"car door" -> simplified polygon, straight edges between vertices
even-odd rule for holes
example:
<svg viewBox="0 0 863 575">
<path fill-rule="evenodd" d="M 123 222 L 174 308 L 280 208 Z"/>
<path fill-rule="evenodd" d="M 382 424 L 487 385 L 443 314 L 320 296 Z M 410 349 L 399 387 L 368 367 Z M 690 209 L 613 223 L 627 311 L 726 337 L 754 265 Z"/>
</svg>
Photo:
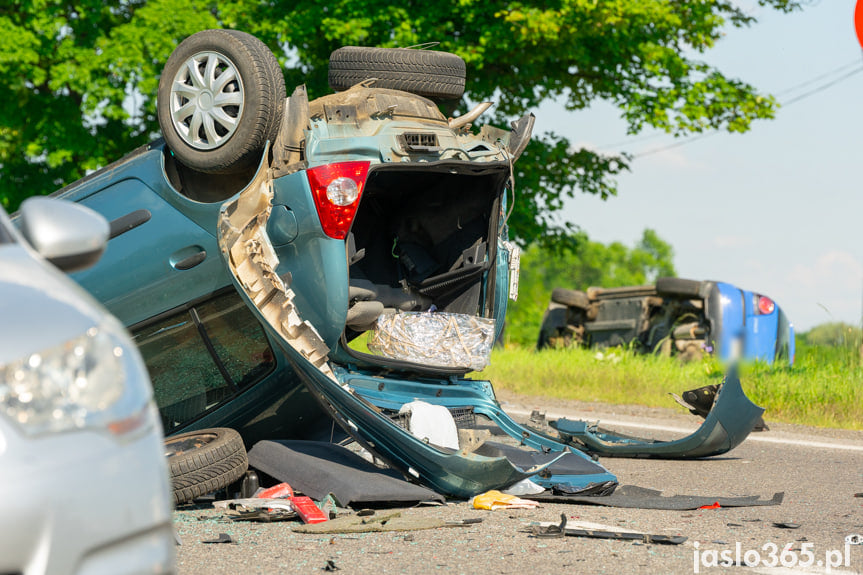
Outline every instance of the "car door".
<svg viewBox="0 0 863 575">
<path fill-rule="evenodd" d="M 74 274 L 74 279 L 91 292 L 128 326 L 231 284 L 220 259 L 216 254 L 218 247 L 215 237 L 166 200 L 143 180 L 135 176 L 114 181 L 77 201 L 106 216 L 112 226 L 112 235 L 102 260 L 93 268 Z M 214 220 L 218 207 L 214 205 L 211 209 Z"/>
</svg>

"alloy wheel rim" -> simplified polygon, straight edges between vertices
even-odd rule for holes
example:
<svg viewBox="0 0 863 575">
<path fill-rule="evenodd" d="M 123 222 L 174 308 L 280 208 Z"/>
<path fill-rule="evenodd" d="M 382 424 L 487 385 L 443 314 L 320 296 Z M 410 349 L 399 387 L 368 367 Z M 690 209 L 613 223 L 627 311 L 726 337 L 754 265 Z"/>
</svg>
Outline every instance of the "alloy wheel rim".
<svg viewBox="0 0 863 575">
<path fill-rule="evenodd" d="M 186 144 L 197 150 L 212 150 L 226 143 L 237 131 L 244 107 L 244 89 L 241 77 L 235 64 L 223 54 L 207 51 L 195 54 L 185 61 L 173 79 L 170 98 L 170 111 L 173 124 L 177 133 Z"/>
</svg>

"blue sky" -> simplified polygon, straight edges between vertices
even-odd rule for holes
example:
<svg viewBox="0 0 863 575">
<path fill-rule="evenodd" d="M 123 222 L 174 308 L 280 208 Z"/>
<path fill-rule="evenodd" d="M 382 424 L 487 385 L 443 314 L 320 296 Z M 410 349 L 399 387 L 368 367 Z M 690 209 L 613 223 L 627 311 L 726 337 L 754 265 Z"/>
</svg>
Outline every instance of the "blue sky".
<svg viewBox="0 0 863 575">
<path fill-rule="evenodd" d="M 779 110 L 775 119 L 757 122 L 747 134 L 718 134 L 633 160 L 632 172 L 619 178 L 619 195 L 604 202 L 582 193 L 566 205 L 562 218 L 580 225 L 593 240 L 633 245 L 648 226 L 674 247 L 676 268 L 681 277 L 722 280 L 770 296 L 780 304 L 800 332 L 830 320 L 860 325 L 863 296 L 863 247 L 861 243 L 863 159 L 863 73 L 857 73 Z M 703 59 L 732 76 L 748 82 L 786 102 L 863 66 L 863 53 L 853 28 L 854 0 L 812 0 L 802 11 L 789 15 L 757 7 L 754 0 L 740 0 L 760 21 L 746 30 L 732 29 Z M 650 130 L 629 137 L 616 109 L 602 102 L 575 114 L 552 102 L 538 109 L 536 132 L 553 131 L 568 137 L 574 144 L 640 154 L 681 141 Z M 632 143 L 608 148 L 612 144 L 628 141 Z"/>
</svg>

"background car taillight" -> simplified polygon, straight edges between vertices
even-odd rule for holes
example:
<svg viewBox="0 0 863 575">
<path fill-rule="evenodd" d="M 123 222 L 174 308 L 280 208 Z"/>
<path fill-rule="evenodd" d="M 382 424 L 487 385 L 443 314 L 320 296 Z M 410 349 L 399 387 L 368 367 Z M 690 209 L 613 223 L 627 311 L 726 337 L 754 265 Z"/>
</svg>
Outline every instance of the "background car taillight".
<svg viewBox="0 0 863 575">
<path fill-rule="evenodd" d="M 760 314 L 764 315 L 769 314 L 773 312 L 775 308 L 775 304 L 770 298 L 763 296 L 758 296 L 758 310 Z"/>
<path fill-rule="evenodd" d="M 335 239 L 344 239 L 350 228 L 358 207 L 368 172 L 370 162 L 347 162 L 324 165 L 307 170 L 308 179 L 322 228 L 327 235 Z"/>
</svg>

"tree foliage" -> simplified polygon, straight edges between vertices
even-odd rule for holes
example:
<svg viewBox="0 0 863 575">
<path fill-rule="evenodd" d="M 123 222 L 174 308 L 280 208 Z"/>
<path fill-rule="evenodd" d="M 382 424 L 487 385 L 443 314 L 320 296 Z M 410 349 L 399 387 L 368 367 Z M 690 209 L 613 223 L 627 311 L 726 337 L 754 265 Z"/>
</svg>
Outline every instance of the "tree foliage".
<svg viewBox="0 0 863 575">
<path fill-rule="evenodd" d="M 673 248 L 650 229 L 646 229 L 634 247 L 630 248 L 618 242 L 607 245 L 590 240 L 583 232 L 576 235 L 569 244 L 576 246 L 569 250 L 560 250 L 555 247 L 534 243 L 523 252 L 521 259 L 519 298 L 517 302 L 508 302 L 506 340 L 524 345 L 532 345 L 536 342 L 543 313 L 550 300 L 551 291 L 557 287 L 584 290 L 591 286 L 612 287 L 643 285 L 653 283 L 657 277 L 675 276 L 676 272 L 673 264 Z"/>
<path fill-rule="evenodd" d="M 359 0 L 256 1 L 252 0 L 75 0 L 11 0 L 0 5 L 0 72 L 7 82 L 5 96 L 0 102 L 0 201 L 12 210 L 27 195 L 47 193 L 119 158 L 126 152 L 156 136 L 155 93 L 161 67 L 178 41 L 201 29 L 219 27 L 241 29 L 257 35 L 272 48 L 283 65 L 288 88 L 306 82 L 313 97 L 326 94 L 327 55 L 341 45 L 411 46 L 437 40 L 440 49 L 458 53 L 468 64 L 467 96 L 446 106 L 448 112 L 465 111 L 473 101 L 496 100 L 494 122 L 501 126 L 550 99 L 562 99 L 569 110 L 583 109 L 599 98 L 616 104 L 633 134 L 648 125 L 678 135 L 713 129 L 745 131 L 753 120 L 772 117 L 777 102 L 748 84 L 727 76 L 698 59 L 731 27 L 749 26 L 756 21 L 733 0 L 443 0 L 438 2 Z M 547 134 L 536 137 L 517 166 L 518 202 L 510 223 L 517 240 L 540 238 L 549 243 L 567 237 L 571 230 L 553 215 L 577 190 L 606 197 L 616 192 L 614 176 L 629 168 L 629 158 L 574 148 L 564 136 Z M 801 0 L 757 0 L 760 5 L 785 12 L 798 8 Z"/>
</svg>

